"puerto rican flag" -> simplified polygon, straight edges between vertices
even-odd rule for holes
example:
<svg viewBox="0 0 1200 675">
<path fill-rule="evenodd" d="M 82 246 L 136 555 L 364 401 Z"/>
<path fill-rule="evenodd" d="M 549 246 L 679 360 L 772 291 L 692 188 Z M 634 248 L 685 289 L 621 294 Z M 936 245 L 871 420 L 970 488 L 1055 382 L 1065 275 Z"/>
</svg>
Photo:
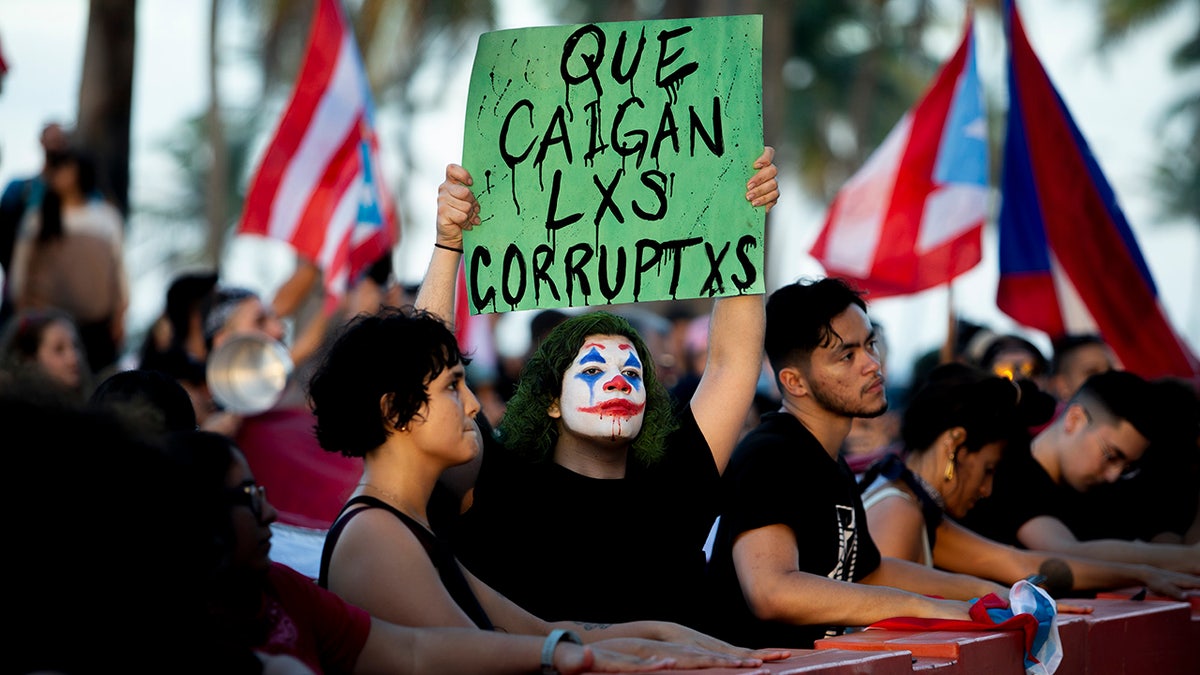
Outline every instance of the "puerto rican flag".
<svg viewBox="0 0 1200 675">
<path fill-rule="evenodd" d="M 988 158 L 986 113 L 976 70 L 972 15 L 968 13 L 962 42 L 920 101 L 902 117 L 883 142 L 834 197 L 823 228 L 810 251 L 830 275 L 846 278 L 875 298 L 913 293 L 946 283 L 977 265 L 982 257 L 981 235 L 988 208 Z"/>
<path fill-rule="evenodd" d="M 394 204 L 381 174 L 378 139 L 374 131 L 374 106 L 359 51 L 338 0 L 318 0 L 302 66 L 290 101 L 250 185 L 237 233 L 263 236 L 289 242 L 299 254 L 322 268 L 329 309 L 368 266 L 392 250 L 398 234 Z"/>
<path fill-rule="evenodd" d="M 999 266 L 998 307 L 1021 324 L 1041 330 L 1053 338 L 1070 333 L 1100 333 L 1126 369 L 1149 379 L 1164 376 L 1200 378 L 1197 358 L 1169 324 L 1150 273 L 1132 231 L 1100 167 L 1028 41 L 1014 3 L 1006 0 L 1006 25 L 1009 35 L 1009 107 L 1002 177 L 1002 199 L 999 216 Z"/>
</svg>

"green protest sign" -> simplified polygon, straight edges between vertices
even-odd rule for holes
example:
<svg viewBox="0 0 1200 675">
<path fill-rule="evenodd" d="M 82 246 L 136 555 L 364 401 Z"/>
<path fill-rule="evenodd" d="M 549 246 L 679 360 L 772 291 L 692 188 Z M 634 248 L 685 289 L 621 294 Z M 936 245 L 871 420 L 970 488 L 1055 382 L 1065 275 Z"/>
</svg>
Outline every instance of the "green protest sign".
<svg viewBox="0 0 1200 675">
<path fill-rule="evenodd" d="M 761 16 L 737 16 L 655 21 L 607 23 L 494 31 L 481 36 L 471 77 L 464 137 L 464 166 L 471 172 L 484 223 L 465 234 L 467 287 L 472 313 L 763 293 L 763 210 L 745 200 L 746 183 L 763 148 L 761 114 Z"/>
</svg>

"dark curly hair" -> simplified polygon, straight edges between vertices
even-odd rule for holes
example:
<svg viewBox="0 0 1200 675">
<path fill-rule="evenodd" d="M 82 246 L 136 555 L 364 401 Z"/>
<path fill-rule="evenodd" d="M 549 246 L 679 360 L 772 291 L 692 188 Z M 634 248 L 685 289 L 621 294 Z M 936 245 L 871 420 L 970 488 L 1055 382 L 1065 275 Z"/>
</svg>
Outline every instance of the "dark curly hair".
<svg viewBox="0 0 1200 675">
<path fill-rule="evenodd" d="M 509 401 L 499 429 L 500 440 L 513 451 L 536 462 L 549 459 L 559 434 L 558 420 L 549 416 L 548 409 L 561 395 L 564 374 L 574 360 L 587 337 L 595 335 L 619 335 L 629 339 L 642 357 L 644 382 L 647 394 L 644 422 L 641 431 L 632 444 L 633 459 L 645 465 L 652 464 L 662 457 L 667 436 L 678 426 L 672 411 L 672 400 L 667 390 L 658 378 L 648 347 L 627 319 L 607 312 L 596 311 L 569 318 L 555 327 L 541 343 L 522 370 L 515 394 Z"/>
<path fill-rule="evenodd" d="M 352 457 L 361 457 L 384 443 L 391 430 L 402 426 L 412 419 L 429 399 L 425 386 L 447 368 L 471 362 L 461 352 L 453 332 L 434 314 L 410 308 L 385 308 L 374 314 L 362 314 L 351 320 L 324 354 L 309 383 L 308 394 L 317 422 L 314 429 L 322 449 Z M 381 416 L 380 400 L 388 396 L 386 412 Z"/>
</svg>

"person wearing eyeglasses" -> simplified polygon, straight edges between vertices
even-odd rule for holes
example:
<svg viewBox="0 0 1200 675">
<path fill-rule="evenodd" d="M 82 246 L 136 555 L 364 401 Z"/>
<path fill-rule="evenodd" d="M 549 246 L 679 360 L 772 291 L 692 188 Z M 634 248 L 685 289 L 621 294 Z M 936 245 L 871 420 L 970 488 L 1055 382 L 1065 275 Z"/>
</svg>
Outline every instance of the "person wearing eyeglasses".
<svg viewBox="0 0 1200 675">
<path fill-rule="evenodd" d="M 1049 418 L 1055 408 L 1053 398 L 1028 382 L 1014 382 L 964 364 L 948 363 L 933 369 L 926 384 L 916 391 L 905 408 L 902 425 L 903 451 L 875 463 L 860 481 L 869 526 L 881 554 L 1008 584 L 1038 573 L 1045 589 L 1055 597 L 1078 591 L 1146 586 L 1156 593 L 1182 600 L 1188 589 L 1200 588 L 1200 577 L 1149 566 L 1095 560 L 1006 546 L 965 529 L 958 521 L 970 512 L 976 502 L 991 493 L 995 470 L 1008 448 L 1028 441 L 1026 428 Z"/>
<path fill-rule="evenodd" d="M 1194 383 L 1181 378 L 1162 378 L 1151 381 L 1162 397 L 1157 406 L 1164 416 L 1172 420 L 1177 433 L 1155 438 L 1134 470 L 1125 473 L 1115 482 L 1098 486 L 1084 493 L 1073 494 L 1063 519 L 1079 539 L 1137 539 L 1156 542 L 1195 544 L 1200 541 L 1198 519 L 1200 499 L 1200 393 Z"/>
<path fill-rule="evenodd" d="M 999 463 L 991 495 L 979 501 L 963 520 L 964 525 L 985 537 L 1019 547 L 1124 563 L 1146 564 L 1192 574 L 1200 573 L 1200 545 L 1163 544 L 1117 539 L 1081 540 L 1064 521 L 1071 496 L 1117 480 L 1136 469 L 1152 440 L 1173 434 L 1176 421 L 1161 412 L 1159 391 L 1142 377 L 1126 371 L 1111 371 L 1089 377 L 1054 421 L 1034 437 L 1028 448 L 1012 447 Z"/>
<path fill-rule="evenodd" d="M 429 672 L 514 673 L 535 672 L 540 659 L 542 672 L 565 673 L 657 670 L 675 665 L 671 659 L 620 654 L 578 644 L 578 637 L 567 631 L 556 631 L 546 638 L 460 628 L 432 629 L 403 626 L 380 620 L 312 582 L 308 577 L 270 559 L 271 524 L 278 514 L 267 498 L 266 489 L 257 483 L 242 453 L 228 437 L 213 432 L 193 431 L 170 434 L 164 450 L 185 474 L 182 490 L 196 498 L 202 531 L 195 536 L 206 538 L 211 572 L 207 592 L 212 643 L 235 653 L 248 647 L 263 659 L 287 655 L 299 661 L 300 673 L 425 673 Z"/>
</svg>

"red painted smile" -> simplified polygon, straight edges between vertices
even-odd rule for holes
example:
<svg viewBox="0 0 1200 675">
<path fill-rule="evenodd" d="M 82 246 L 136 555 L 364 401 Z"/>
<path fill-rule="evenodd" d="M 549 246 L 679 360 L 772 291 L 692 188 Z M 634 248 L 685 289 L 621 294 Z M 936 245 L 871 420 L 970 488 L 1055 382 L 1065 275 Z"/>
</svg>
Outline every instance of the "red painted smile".
<svg viewBox="0 0 1200 675">
<path fill-rule="evenodd" d="M 578 408 L 579 412 L 588 413 L 596 413 L 602 416 L 608 416 L 629 418 L 641 412 L 644 408 L 645 404 L 636 404 L 630 401 L 623 399 L 611 399 L 596 406 L 590 407 L 582 407 Z"/>
</svg>

